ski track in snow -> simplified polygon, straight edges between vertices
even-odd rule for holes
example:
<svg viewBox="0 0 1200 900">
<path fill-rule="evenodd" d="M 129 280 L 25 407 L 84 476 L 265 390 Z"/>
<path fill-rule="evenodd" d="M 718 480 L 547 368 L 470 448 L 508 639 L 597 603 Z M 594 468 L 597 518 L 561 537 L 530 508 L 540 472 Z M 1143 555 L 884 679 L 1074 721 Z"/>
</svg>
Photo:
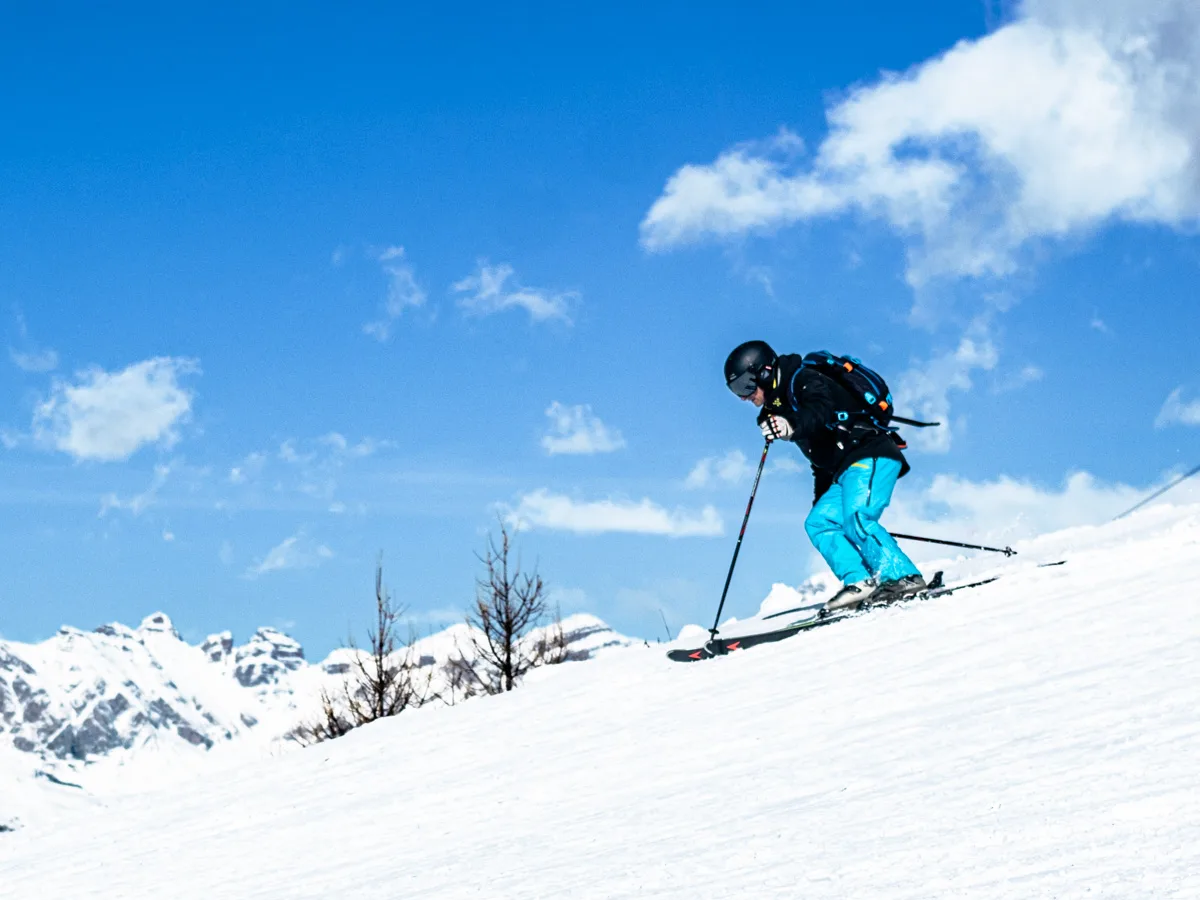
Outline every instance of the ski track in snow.
<svg viewBox="0 0 1200 900">
<path fill-rule="evenodd" d="M 5 898 L 248 898 L 693 898 L 1200 898 L 1200 696 L 1200 508 L 1158 507 L 1114 525 L 1064 532 L 1027 543 L 1013 562 L 976 559 L 946 566 L 952 581 L 1003 570 L 1001 581 L 971 591 L 886 610 L 782 642 L 693 665 L 668 662 L 663 647 L 621 649 L 589 662 L 542 670 L 514 694 L 406 713 L 324 745 L 205 777 L 203 770 L 181 786 L 113 799 L 105 809 L 0 836 L 0 894 Z M 1065 566 L 1037 569 L 1032 563 L 1065 558 Z"/>
</svg>

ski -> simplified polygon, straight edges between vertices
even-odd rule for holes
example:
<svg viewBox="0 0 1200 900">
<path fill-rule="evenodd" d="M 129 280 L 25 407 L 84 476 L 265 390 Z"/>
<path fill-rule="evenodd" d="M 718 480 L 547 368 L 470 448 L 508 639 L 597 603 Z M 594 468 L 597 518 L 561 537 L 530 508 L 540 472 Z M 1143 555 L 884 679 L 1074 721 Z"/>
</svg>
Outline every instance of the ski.
<svg viewBox="0 0 1200 900">
<path fill-rule="evenodd" d="M 777 618 L 797 613 L 807 613 L 803 617 L 771 630 L 726 638 L 716 637 L 701 647 L 675 649 L 666 653 L 669 659 L 679 662 L 693 662 L 711 658 L 762 644 L 776 642 L 809 630 L 869 614 L 874 609 L 905 604 L 915 601 L 945 596 L 955 592 L 988 584 L 1000 579 L 998 575 L 972 582 L 948 586 L 943 584 L 941 578 L 942 573 L 938 571 L 925 590 L 906 598 L 888 603 L 868 604 L 865 608 L 854 610 L 841 610 L 821 616 L 821 606 L 800 607 L 771 614 L 763 619 Z"/>
</svg>

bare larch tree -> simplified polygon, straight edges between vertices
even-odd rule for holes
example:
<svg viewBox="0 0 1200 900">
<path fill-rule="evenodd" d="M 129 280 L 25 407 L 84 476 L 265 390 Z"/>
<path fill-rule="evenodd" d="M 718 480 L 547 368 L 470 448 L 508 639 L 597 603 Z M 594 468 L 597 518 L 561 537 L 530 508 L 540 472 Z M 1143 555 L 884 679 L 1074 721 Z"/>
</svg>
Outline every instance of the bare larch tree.
<svg viewBox="0 0 1200 900">
<path fill-rule="evenodd" d="M 368 630 L 369 651 L 359 651 L 351 637 L 346 645 L 353 657 L 351 676 L 343 684 L 344 704 L 335 703 L 333 697 L 323 689 L 321 695 L 322 713 L 317 721 L 299 726 L 288 736 L 299 743 L 306 745 L 338 737 L 357 727 L 379 719 L 397 715 L 411 707 L 419 707 L 431 699 L 432 668 L 422 674 L 421 667 L 414 660 L 414 635 L 402 644 L 398 635 L 398 625 L 405 608 L 395 606 L 383 583 L 381 559 L 377 564 L 375 582 L 376 614 L 375 628 Z"/>
<path fill-rule="evenodd" d="M 484 575 L 476 580 L 476 603 L 465 619 L 472 628 L 471 639 L 475 660 L 456 659 L 449 663 L 460 680 L 470 679 L 486 693 L 493 694 L 511 691 L 528 671 L 538 666 L 560 662 L 566 658 L 564 636 L 557 620 L 540 640 L 528 641 L 529 632 L 540 625 L 547 617 L 546 586 L 535 569 L 531 572 L 522 572 L 519 558 L 513 562 L 511 540 L 507 527 L 501 521 L 499 547 L 490 535 L 485 553 L 477 556 L 484 569 Z"/>
</svg>

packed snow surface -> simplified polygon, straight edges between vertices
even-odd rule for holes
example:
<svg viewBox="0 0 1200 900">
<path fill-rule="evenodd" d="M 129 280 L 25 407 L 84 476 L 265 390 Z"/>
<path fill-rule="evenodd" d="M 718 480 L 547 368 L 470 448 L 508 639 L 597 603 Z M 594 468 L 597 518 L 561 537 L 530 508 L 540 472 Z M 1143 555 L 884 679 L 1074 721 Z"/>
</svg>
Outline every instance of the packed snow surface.
<svg viewBox="0 0 1200 900">
<path fill-rule="evenodd" d="M 0 835 L 0 870 L 5 898 L 279 898 L 661 898 L 1200 897 L 1200 508 L 1158 507 L 1109 526 L 1058 533 L 1019 545 L 1015 559 L 978 557 L 944 563 L 949 582 L 1001 572 L 1000 581 L 967 592 L 884 610 L 774 644 L 691 665 L 668 662 L 661 646 L 619 648 L 594 660 L 542 670 L 512 694 L 408 712 L 331 742 L 173 787 L 112 799 L 105 808 Z"/>
</svg>

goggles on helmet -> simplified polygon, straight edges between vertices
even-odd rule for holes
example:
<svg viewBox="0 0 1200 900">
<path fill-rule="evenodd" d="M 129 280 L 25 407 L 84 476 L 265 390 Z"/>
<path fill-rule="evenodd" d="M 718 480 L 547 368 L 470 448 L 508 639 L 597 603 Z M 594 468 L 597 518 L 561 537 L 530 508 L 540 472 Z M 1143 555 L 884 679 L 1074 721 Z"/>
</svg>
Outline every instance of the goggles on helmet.
<svg viewBox="0 0 1200 900">
<path fill-rule="evenodd" d="M 744 372 L 727 382 L 727 385 L 734 394 L 740 398 L 748 398 L 752 396 L 758 387 L 758 371 L 753 368 Z"/>
</svg>

